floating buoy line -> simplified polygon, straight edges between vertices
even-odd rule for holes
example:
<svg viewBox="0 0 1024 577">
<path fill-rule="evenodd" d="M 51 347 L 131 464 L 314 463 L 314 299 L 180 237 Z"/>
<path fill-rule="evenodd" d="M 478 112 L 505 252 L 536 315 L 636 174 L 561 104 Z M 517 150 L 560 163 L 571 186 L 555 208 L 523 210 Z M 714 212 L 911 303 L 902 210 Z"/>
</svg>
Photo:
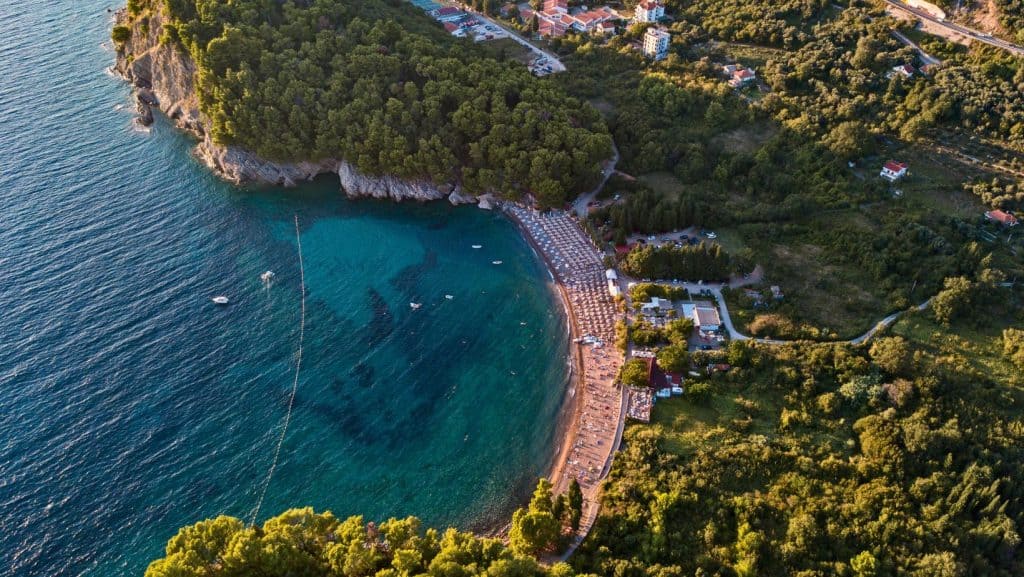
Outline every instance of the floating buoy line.
<svg viewBox="0 0 1024 577">
<path fill-rule="evenodd" d="M 304 329 L 306 314 L 306 294 L 304 276 L 304 269 L 299 222 L 296 214 L 294 219 L 297 245 L 297 250 L 300 274 L 301 306 L 299 339 L 298 344 L 292 389 L 290 395 L 287 409 L 280 435 L 275 448 L 274 455 L 261 489 L 257 502 L 250 519 L 249 525 L 254 526 L 257 517 L 261 509 L 266 493 L 279 461 L 280 453 L 289 427 L 295 400 L 301 367 L 303 353 Z M 260 277 L 268 285 L 275 275 L 268 271 Z"/>
</svg>

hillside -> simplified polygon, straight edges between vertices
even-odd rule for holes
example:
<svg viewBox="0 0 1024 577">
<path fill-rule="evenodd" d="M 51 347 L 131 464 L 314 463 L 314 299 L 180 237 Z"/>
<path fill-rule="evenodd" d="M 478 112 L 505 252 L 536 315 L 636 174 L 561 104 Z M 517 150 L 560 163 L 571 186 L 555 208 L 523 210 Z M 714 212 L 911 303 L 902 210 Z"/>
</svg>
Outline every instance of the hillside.
<svg viewBox="0 0 1024 577">
<path fill-rule="evenodd" d="M 215 146 L 240 148 L 269 161 L 318 163 L 327 159 L 344 159 L 361 174 L 390 176 L 440 185 L 455 184 L 471 196 L 491 191 L 511 198 L 532 193 L 542 205 L 557 206 L 598 180 L 602 161 L 611 156 L 611 140 L 597 111 L 569 97 L 550 83 L 533 78 L 524 67 L 484 56 L 467 41 L 456 42 L 411 5 L 378 1 L 320 0 L 301 3 L 269 3 L 249 0 L 226 3 L 204 0 L 132 0 L 113 38 L 128 61 L 157 49 L 182 55 L 194 68 L 194 90 L 201 118 L 197 120 Z"/>
</svg>

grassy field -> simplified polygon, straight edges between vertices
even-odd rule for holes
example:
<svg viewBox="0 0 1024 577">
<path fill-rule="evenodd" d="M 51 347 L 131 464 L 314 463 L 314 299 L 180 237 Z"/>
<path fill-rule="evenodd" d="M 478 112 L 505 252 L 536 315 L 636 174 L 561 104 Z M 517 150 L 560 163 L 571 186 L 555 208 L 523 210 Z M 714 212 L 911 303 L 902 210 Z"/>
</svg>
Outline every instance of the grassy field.
<svg viewBox="0 0 1024 577">
<path fill-rule="evenodd" d="M 692 454 L 698 443 L 704 442 L 710 436 L 740 431 L 745 434 L 772 435 L 778 426 L 781 400 L 749 387 L 742 388 L 728 387 L 721 383 L 716 383 L 716 387 L 728 388 L 715 392 L 707 403 L 698 405 L 686 398 L 659 399 L 653 410 L 651 423 L 641 427 L 653 429 L 659 436 L 664 449 L 675 454 L 684 455 Z"/>
<path fill-rule="evenodd" d="M 708 143 L 712 146 L 734 154 L 753 154 L 774 136 L 778 133 L 778 128 L 773 122 L 763 121 L 726 132 L 713 137 Z"/>
<path fill-rule="evenodd" d="M 790 53 L 782 49 L 745 44 L 722 42 L 715 42 L 711 48 L 703 50 L 708 56 L 725 61 L 739 62 L 747 66 L 756 68 L 762 66 L 769 60 L 778 60 L 786 58 Z"/>
<path fill-rule="evenodd" d="M 889 332 L 907 339 L 937 357 L 962 359 L 975 371 L 1019 388 L 1024 388 L 1024 375 L 1002 355 L 1002 331 L 1009 327 L 1024 328 L 1024 323 L 1019 319 L 999 317 L 993 321 L 977 326 L 965 322 L 957 323 L 950 328 L 946 328 L 937 323 L 927 311 L 904 317 L 895 323 Z"/>
</svg>

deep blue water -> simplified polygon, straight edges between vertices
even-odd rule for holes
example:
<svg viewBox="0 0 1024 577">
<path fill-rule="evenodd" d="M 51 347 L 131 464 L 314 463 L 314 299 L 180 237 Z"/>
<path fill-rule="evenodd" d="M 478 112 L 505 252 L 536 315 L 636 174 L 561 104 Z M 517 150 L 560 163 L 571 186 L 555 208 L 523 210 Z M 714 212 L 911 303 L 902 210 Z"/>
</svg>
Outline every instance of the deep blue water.
<svg viewBox="0 0 1024 577">
<path fill-rule="evenodd" d="M 499 216 L 473 208 L 346 201 L 330 179 L 296 190 L 241 190 L 221 183 L 187 155 L 192 142 L 161 120 L 149 134 L 132 130 L 126 85 L 105 73 L 113 58 L 104 44 L 110 28 L 108 4 L 97 0 L 3 0 L 0 11 L 0 576 L 140 575 L 179 526 L 222 513 L 246 517 L 253 508 L 287 409 L 298 336 L 300 289 L 292 215 L 300 217 L 308 294 L 305 355 L 292 422 L 260 518 L 302 505 L 373 518 L 413 514 L 433 525 L 483 526 L 509 513 L 548 466 L 566 375 L 566 328 L 548 287 L 548 277 L 510 223 Z M 265 290 L 257 276 L 268 268 L 278 273 L 274 286 Z M 229 295 L 233 304 L 220 308 L 209 301 L 216 294 Z"/>
</svg>

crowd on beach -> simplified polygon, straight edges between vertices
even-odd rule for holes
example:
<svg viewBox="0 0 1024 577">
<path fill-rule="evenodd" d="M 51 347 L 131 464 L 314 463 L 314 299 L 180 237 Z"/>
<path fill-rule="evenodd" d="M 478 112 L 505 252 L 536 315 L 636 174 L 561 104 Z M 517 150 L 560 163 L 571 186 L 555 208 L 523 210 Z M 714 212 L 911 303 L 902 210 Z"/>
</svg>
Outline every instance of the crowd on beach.
<svg viewBox="0 0 1024 577">
<path fill-rule="evenodd" d="M 600 251 L 568 212 L 560 211 L 541 212 L 518 206 L 505 206 L 508 213 L 519 222 L 548 263 L 568 300 L 577 334 L 581 336 L 573 346 L 578 346 L 582 370 L 577 382 L 581 385 L 579 404 L 569 435 L 572 445 L 560 470 L 560 477 L 552 480 L 556 487 L 564 489 L 572 478 L 579 482 L 585 498 L 582 534 L 596 515 L 596 492 L 600 481 L 607 473 L 623 421 L 623 391 L 615 382 L 624 359 L 622 353 L 613 346 L 617 309 L 608 288 Z"/>
</svg>

